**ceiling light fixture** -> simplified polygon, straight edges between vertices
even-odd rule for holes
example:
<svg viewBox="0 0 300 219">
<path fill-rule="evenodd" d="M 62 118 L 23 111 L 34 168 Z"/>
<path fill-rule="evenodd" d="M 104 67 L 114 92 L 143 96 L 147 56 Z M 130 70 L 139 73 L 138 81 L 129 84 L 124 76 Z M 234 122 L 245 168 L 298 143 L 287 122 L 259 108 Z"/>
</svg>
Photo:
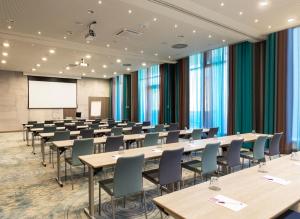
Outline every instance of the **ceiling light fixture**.
<svg viewBox="0 0 300 219">
<path fill-rule="evenodd" d="M 224 43 L 227 41 L 224 39 L 221 41 Z"/>
<path fill-rule="evenodd" d="M 153 21 L 156 22 L 157 20 L 157 18 L 153 18 Z"/>
<path fill-rule="evenodd" d="M 174 28 L 178 28 L 178 25 L 176 24 L 175 23 Z"/>
<path fill-rule="evenodd" d="M 38 35 L 41 35 L 43 33 L 40 31 L 38 31 Z"/>
<path fill-rule="evenodd" d="M 79 65 L 81 63 L 79 61 L 75 61 L 75 65 Z"/>
<path fill-rule="evenodd" d="M 129 8 L 128 13 L 131 14 L 132 12 L 131 8 L 130 10 Z"/>
<path fill-rule="evenodd" d="M 221 2 L 220 5 L 222 7 L 225 5 L 224 2 Z"/>
<path fill-rule="evenodd" d="M 209 33 L 208 38 L 212 38 L 212 34 L 211 36 Z"/>
<path fill-rule="evenodd" d="M 171 56 L 168 56 L 169 59 L 171 59 Z"/>
<path fill-rule="evenodd" d="M 6 52 L 2 52 L 2 55 L 6 57 L 8 56 L 8 53 Z"/>
<path fill-rule="evenodd" d="M 109 48 L 110 46 L 110 44 L 106 44 L 106 47 Z"/>
<path fill-rule="evenodd" d="M 146 66 L 147 65 L 145 61 L 144 63 L 143 61 L 142 66 Z"/>
<path fill-rule="evenodd" d="M 10 25 L 9 24 L 7 28 L 9 29 L 12 29 L 12 26 Z"/>
<path fill-rule="evenodd" d="M 49 52 L 51 54 L 55 54 L 55 50 L 54 49 L 50 49 Z"/>
<path fill-rule="evenodd" d="M 116 72 L 112 73 L 115 75 L 118 73 Z"/>
<path fill-rule="evenodd" d="M 126 47 L 123 49 L 126 51 L 129 49 Z"/>
<path fill-rule="evenodd" d="M 93 69 L 90 71 L 93 73 L 95 73 L 95 70 Z"/>
<path fill-rule="evenodd" d="M 1 60 L 2 65 L 3 64 L 6 64 L 8 62 L 5 60 Z"/>
<path fill-rule="evenodd" d="M 87 74 L 83 73 L 81 74 L 84 76 Z"/>
<path fill-rule="evenodd" d="M 107 65 L 105 64 L 102 65 L 103 68 L 107 68 Z"/>
<path fill-rule="evenodd" d="M 108 77 L 105 75 L 104 75 L 103 74 L 104 78 Z"/>
<path fill-rule="evenodd" d="M 264 1 L 260 1 L 259 4 L 261 7 L 264 7 L 268 5 L 270 3 L 266 0 L 262 0 Z"/>
<path fill-rule="evenodd" d="M 153 54 L 156 56 L 158 56 L 158 53 Z"/>
<path fill-rule="evenodd" d="M 6 48 L 10 47 L 10 44 L 7 42 L 5 42 L 4 41 L 3 46 Z"/>
<path fill-rule="evenodd" d="M 123 61 L 121 59 L 117 59 L 116 61 L 117 63 L 121 63 Z"/>
<path fill-rule="evenodd" d="M 46 57 L 42 57 L 42 61 L 47 61 L 47 58 Z"/>
<path fill-rule="evenodd" d="M 91 57 L 90 53 L 89 55 L 88 53 L 85 57 L 85 58 L 90 59 Z"/>
<path fill-rule="evenodd" d="M 34 68 L 32 68 L 32 71 L 36 71 L 36 69 Z"/>
<path fill-rule="evenodd" d="M 241 10 L 239 13 L 240 16 L 244 14 L 243 13 Z"/>
<path fill-rule="evenodd" d="M 270 25 L 269 24 L 268 29 L 271 29 L 273 27 Z"/>
<path fill-rule="evenodd" d="M 125 69 L 128 71 L 132 70 L 128 67 Z"/>
<path fill-rule="evenodd" d="M 139 52 L 142 54 L 145 52 L 142 50 Z"/>
<path fill-rule="evenodd" d="M 98 4 L 102 4 L 102 1 L 100 0 L 98 2 Z"/>
<path fill-rule="evenodd" d="M 67 39 L 67 36 L 62 37 L 65 39 Z"/>
<path fill-rule="evenodd" d="M 62 74 L 64 72 L 60 71 L 59 70 L 59 74 Z"/>
<path fill-rule="evenodd" d="M 66 70 L 70 70 L 70 67 L 68 66 L 67 65 Z"/>
<path fill-rule="evenodd" d="M 260 20 L 256 19 L 254 21 L 255 23 L 259 23 L 257 22 Z"/>
<path fill-rule="evenodd" d="M 196 30 L 191 31 L 194 33 L 196 33 Z"/>
<path fill-rule="evenodd" d="M 289 18 L 288 21 L 290 23 L 294 22 L 296 20 L 293 18 Z"/>
<path fill-rule="evenodd" d="M 36 64 L 36 67 L 40 67 L 41 65 L 40 64 Z"/>
</svg>

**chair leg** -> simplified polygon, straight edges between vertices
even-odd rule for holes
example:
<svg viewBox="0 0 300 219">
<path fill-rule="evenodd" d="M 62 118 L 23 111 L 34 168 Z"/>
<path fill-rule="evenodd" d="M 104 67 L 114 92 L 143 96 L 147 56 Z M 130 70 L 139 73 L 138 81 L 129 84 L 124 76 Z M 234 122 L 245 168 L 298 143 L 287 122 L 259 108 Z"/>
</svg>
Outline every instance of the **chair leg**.
<svg viewBox="0 0 300 219">
<path fill-rule="evenodd" d="M 99 183 L 99 199 L 98 210 L 98 214 L 101 215 L 101 187 Z"/>
<path fill-rule="evenodd" d="M 74 189 L 73 177 L 72 166 L 73 165 L 70 165 L 70 172 L 71 176 L 72 190 Z"/>
<path fill-rule="evenodd" d="M 194 186 L 196 183 L 196 172 L 194 172 Z"/>
<path fill-rule="evenodd" d="M 83 175 L 84 177 L 85 175 L 85 171 L 86 173 L 85 168 L 86 167 L 84 163 Z"/>
<path fill-rule="evenodd" d="M 127 207 L 126 206 L 126 197 L 124 195 L 123 200 L 123 208 Z"/>
<path fill-rule="evenodd" d="M 113 195 L 111 198 L 112 212 L 112 218 L 115 219 L 115 201 Z"/>
<path fill-rule="evenodd" d="M 146 198 L 145 191 L 143 191 L 142 194 L 143 198 L 144 210 L 145 214 L 145 218 L 147 219 L 147 207 Z"/>
<path fill-rule="evenodd" d="M 66 154 L 64 153 L 65 169 L 65 182 L 67 179 L 67 165 L 66 158 Z"/>
</svg>

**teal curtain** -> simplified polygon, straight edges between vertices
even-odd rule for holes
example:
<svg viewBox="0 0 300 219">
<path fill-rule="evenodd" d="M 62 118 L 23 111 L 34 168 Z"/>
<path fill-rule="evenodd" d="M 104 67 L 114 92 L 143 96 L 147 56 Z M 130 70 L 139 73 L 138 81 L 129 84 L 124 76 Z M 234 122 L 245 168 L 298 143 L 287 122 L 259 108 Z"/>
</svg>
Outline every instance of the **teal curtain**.
<svg viewBox="0 0 300 219">
<path fill-rule="evenodd" d="M 123 89 L 122 93 L 123 97 L 123 103 L 121 103 L 122 107 L 122 119 L 125 120 L 130 120 L 131 112 L 131 75 L 123 75 Z"/>
<path fill-rule="evenodd" d="M 158 124 L 159 116 L 159 106 L 160 98 L 159 94 L 160 78 L 159 65 L 153 65 L 149 68 L 139 69 L 138 74 L 138 118 L 140 122 L 146 121 L 150 121 L 152 125 L 154 125 Z"/>
<path fill-rule="evenodd" d="M 123 75 L 119 75 L 114 78 L 114 119 L 118 121 L 122 120 L 123 116 L 123 80 L 124 76 Z"/>
<path fill-rule="evenodd" d="M 113 78 L 109 79 L 109 98 L 110 96 L 109 103 L 109 110 L 108 117 L 111 118 L 113 117 L 113 112 L 112 114 L 113 110 L 113 79 L 111 79 Z"/>
<path fill-rule="evenodd" d="M 234 132 L 248 133 L 252 131 L 253 127 L 253 44 L 249 42 L 244 42 L 235 45 L 235 58 L 234 56 L 235 61 L 234 70 L 234 86 L 235 92 L 234 97 L 235 107 L 234 112 L 235 110 L 234 121 Z"/>
<path fill-rule="evenodd" d="M 273 33 L 268 36 L 268 37 L 266 41 L 266 49 L 265 80 L 264 87 L 265 85 L 264 98 L 264 133 L 270 133 L 268 134 L 274 133 L 275 121 L 276 91 L 275 93 L 276 85 L 276 76 L 277 68 L 276 70 L 277 62 L 277 33 Z"/>
</svg>

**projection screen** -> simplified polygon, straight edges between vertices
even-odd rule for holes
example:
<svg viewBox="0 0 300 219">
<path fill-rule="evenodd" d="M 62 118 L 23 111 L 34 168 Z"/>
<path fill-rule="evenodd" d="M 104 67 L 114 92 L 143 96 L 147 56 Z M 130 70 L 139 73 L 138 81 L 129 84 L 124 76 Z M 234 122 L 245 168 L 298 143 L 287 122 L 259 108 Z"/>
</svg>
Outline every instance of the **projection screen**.
<svg viewBox="0 0 300 219">
<path fill-rule="evenodd" d="M 29 108 L 36 108 L 40 109 L 45 108 L 77 108 L 77 93 L 76 82 L 70 82 L 50 81 L 32 80 L 28 80 L 28 96 Z"/>
</svg>

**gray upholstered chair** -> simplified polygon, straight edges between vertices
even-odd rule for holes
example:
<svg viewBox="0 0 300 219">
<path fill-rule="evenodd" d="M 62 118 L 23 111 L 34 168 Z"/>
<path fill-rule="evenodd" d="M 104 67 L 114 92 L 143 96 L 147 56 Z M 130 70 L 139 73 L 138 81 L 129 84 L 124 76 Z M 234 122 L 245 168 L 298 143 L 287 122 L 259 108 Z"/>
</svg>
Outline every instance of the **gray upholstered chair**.
<svg viewBox="0 0 300 219">
<path fill-rule="evenodd" d="M 44 123 L 34 123 L 33 126 L 33 128 L 44 128 Z"/>
<path fill-rule="evenodd" d="M 53 124 L 53 120 L 45 120 L 45 124 Z"/>
<path fill-rule="evenodd" d="M 74 125 L 65 125 L 65 129 L 71 131 L 76 131 L 77 129 L 78 128 Z"/>
<path fill-rule="evenodd" d="M 269 148 L 265 152 L 266 155 L 269 156 L 270 161 L 271 160 L 273 156 L 280 156 L 280 141 L 283 135 L 282 131 L 281 133 L 275 133 L 270 141 Z"/>
<path fill-rule="evenodd" d="M 80 136 L 85 139 L 86 138 L 93 138 L 94 136 L 94 129 L 84 129 L 80 130 Z"/>
<path fill-rule="evenodd" d="M 179 141 L 179 137 L 180 131 L 178 130 L 176 131 L 169 131 L 166 139 L 166 144 L 175 143 L 177 143 Z"/>
<path fill-rule="evenodd" d="M 93 123 L 89 125 L 90 128 L 95 130 L 99 129 L 99 123 Z"/>
<path fill-rule="evenodd" d="M 150 126 L 151 124 L 151 122 L 149 121 L 144 121 L 142 124 L 142 126 Z"/>
<path fill-rule="evenodd" d="M 148 170 L 143 172 L 143 177 L 153 183 L 159 186 L 162 196 L 162 191 L 170 192 L 170 191 L 167 187 L 168 185 L 172 185 L 172 189 L 174 192 L 174 184 L 177 183 L 179 189 L 182 175 L 181 166 L 181 162 L 183 150 L 183 148 L 178 148 L 180 149 L 172 150 L 167 150 L 163 151 L 160 161 L 159 166 L 159 168 L 157 169 Z"/>
<path fill-rule="evenodd" d="M 132 127 L 131 134 L 141 134 L 142 132 L 142 126 L 140 125 L 135 125 Z"/>
<path fill-rule="evenodd" d="M 89 138 L 91 139 L 86 139 L 74 140 L 72 150 L 71 157 L 65 157 L 65 177 L 67 177 L 67 164 L 69 164 L 70 168 L 71 179 L 72 185 L 72 190 L 73 188 L 73 176 L 72 167 L 75 166 L 79 166 L 83 165 L 81 161 L 77 158 L 80 156 L 89 155 L 94 153 L 94 146 L 93 139 Z M 85 167 L 84 169 L 84 174 L 85 172 Z"/>
<path fill-rule="evenodd" d="M 144 148 L 145 147 L 158 145 L 159 135 L 159 133 L 147 133 L 145 136 L 143 143 Z"/>
<path fill-rule="evenodd" d="M 70 138 L 70 131 L 68 130 L 64 130 L 62 131 L 56 131 L 55 130 L 54 135 L 50 140 L 51 142 L 56 141 L 69 140 Z M 54 167 L 53 158 L 53 152 L 57 149 L 52 145 L 50 145 L 49 160 L 50 164 L 52 160 L 53 165 Z"/>
<path fill-rule="evenodd" d="M 218 165 L 226 167 L 226 172 L 229 173 L 236 167 L 240 166 L 241 165 L 240 158 L 240 154 L 241 148 L 243 144 L 244 140 L 242 139 L 238 139 L 240 140 L 233 140 L 230 144 L 227 151 L 225 156 L 218 156 L 218 162 L 217 160 Z"/>
<path fill-rule="evenodd" d="M 216 135 L 218 134 L 218 129 L 220 128 L 216 127 L 212 127 L 214 128 L 210 128 L 207 134 L 208 135 L 204 135 L 204 138 L 212 138 Z"/>
<path fill-rule="evenodd" d="M 56 126 L 59 127 L 65 127 L 64 122 L 59 122 L 55 123 Z"/>
<path fill-rule="evenodd" d="M 164 130 L 164 125 L 163 124 L 159 124 L 155 126 L 153 130 L 153 132 L 163 132 Z"/>
<path fill-rule="evenodd" d="M 76 123 L 75 121 L 75 126 L 83 126 L 84 125 L 84 121 L 77 121 Z"/>
<path fill-rule="evenodd" d="M 121 127 L 115 127 L 111 128 L 111 134 L 114 136 L 118 136 L 123 134 L 123 128 Z"/>
<path fill-rule="evenodd" d="M 115 168 L 114 177 L 110 179 L 106 179 L 99 182 L 99 206 L 98 211 L 101 216 L 101 188 L 111 196 L 112 216 L 113 219 L 115 218 L 116 200 L 123 198 L 125 208 L 125 203 L 126 197 L 138 194 L 142 195 L 145 216 L 147 219 L 147 212 L 145 194 L 143 187 L 143 182 L 142 173 L 144 162 L 144 155 L 136 155 L 138 156 L 126 157 L 122 157 L 118 158 Z"/>
<path fill-rule="evenodd" d="M 28 125 L 32 125 L 38 122 L 36 121 L 28 121 Z"/>
<path fill-rule="evenodd" d="M 188 161 L 182 164 L 182 168 L 184 168 L 194 172 L 194 185 L 196 182 L 196 174 L 199 173 L 202 181 L 204 176 L 205 177 L 206 177 L 213 174 L 218 171 L 217 162 L 217 155 L 220 144 L 220 142 L 216 143 L 213 143 L 207 144 L 203 151 L 201 155 L 201 160 L 194 160 Z"/>
<path fill-rule="evenodd" d="M 56 130 L 56 126 L 45 126 L 43 132 L 45 133 L 49 133 L 57 131 Z"/>
<path fill-rule="evenodd" d="M 242 161 L 242 165 L 244 165 L 244 159 L 248 159 L 249 161 L 249 167 L 251 166 L 251 162 L 254 163 L 264 162 L 265 160 L 265 154 L 264 154 L 266 142 L 267 140 L 267 136 L 259 136 L 256 140 L 253 146 L 253 151 L 247 151 L 241 152 Z"/>
<path fill-rule="evenodd" d="M 67 123 L 71 123 L 73 121 L 70 119 L 65 119 L 64 122 Z"/>
<path fill-rule="evenodd" d="M 118 151 L 121 145 L 122 146 L 124 147 L 124 136 L 120 135 L 121 136 L 108 136 L 106 140 L 104 151 L 107 152 Z"/>
<path fill-rule="evenodd" d="M 179 130 L 179 124 L 177 123 L 170 123 L 168 129 L 168 131 L 174 131 Z"/>
<path fill-rule="evenodd" d="M 203 130 L 201 129 L 193 129 L 192 133 L 191 134 L 192 139 L 195 140 L 200 140 L 202 138 L 202 134 Z"/>
<path fill-rule="evenodd" d="M 127 125 L 127 127 L 131 127 L 135 126 L 135 122 L 128 122 Z"/>
</svg>

